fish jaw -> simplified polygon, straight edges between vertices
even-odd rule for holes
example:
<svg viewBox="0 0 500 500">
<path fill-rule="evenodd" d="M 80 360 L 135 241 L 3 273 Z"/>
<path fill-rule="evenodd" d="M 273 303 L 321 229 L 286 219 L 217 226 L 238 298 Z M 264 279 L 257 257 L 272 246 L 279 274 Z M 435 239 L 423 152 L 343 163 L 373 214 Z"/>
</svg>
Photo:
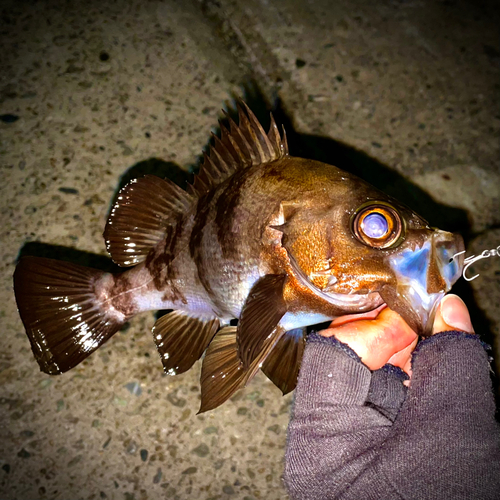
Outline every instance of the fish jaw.
<svg viewBox="0 0 500 500">
<path fill-rule="evenodd" d="M 433 322 L 437 306 L 440 301 L 462 274 L 463 264 L 463 255 L 455 256 L 465 248 L 462 236 L 439 230 L 435 230 L 423 244 L 415 248 L 407 247 L 401 252 L 390 257 L 389 264 L 396 277 L 396 286 L 390 285 L 384 286 L 380 293 L 382 297 L 389 307 L 399 313 L 412 328 L 421 335 L 427 336 L 431 334 Z"/>
<path fill-rule="evenodd" d="M 323 303 L 324 307 L 320 308 L 327 317 L 319 321 L 325 321 L 341 315 L 370 311 L 385 303 L 383 299 L 378 292 L 373 292 L 360 294 L 354 293 L 339 293 L 332 291 L 326 291 L 322 290 L 315 285 L 302 270 L 296 261 L 292 254 L 288 254 L 291 270 L 298 286 L 310 294 Z M 292 328 L 297 328 L 309 325 L 314 323 L 298 323 Z"/>
</svg>

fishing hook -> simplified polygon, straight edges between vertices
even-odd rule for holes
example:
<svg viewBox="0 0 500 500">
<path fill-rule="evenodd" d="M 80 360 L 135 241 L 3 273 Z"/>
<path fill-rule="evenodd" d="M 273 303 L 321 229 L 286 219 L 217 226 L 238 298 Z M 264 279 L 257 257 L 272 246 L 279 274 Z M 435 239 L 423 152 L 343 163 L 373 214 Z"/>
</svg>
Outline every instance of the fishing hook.
<svg viewBox="0 0 500 500">
<path fill-rule="evenodd" d="M 491 257 L 496 256 L 500 257 L 500 245 L 495 248 L 490 250 L 484 250 L 481 254 L 477 256 L 473 255 L 464 259 L 463 278 L 467 281 L 471 281 L 478 277 L 479 273 L 470 278 L 469 279 L 466 275 L 467 268 L 479 260 Z M 453 255 L 452 259 L 466 252 L 464 250 Z"/>
</svg>

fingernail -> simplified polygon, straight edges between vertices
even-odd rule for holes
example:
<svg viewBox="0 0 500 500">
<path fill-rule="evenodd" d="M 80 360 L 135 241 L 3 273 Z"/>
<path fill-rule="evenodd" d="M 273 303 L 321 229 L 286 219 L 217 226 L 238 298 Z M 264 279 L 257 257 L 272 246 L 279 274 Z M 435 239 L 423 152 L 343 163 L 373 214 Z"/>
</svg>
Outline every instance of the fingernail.
<svg viewBox="0 0 500 500">
<path fill-rule="evenodd" d="M 456 295 L 450 294 L 444 297 L 441 302 L 441 314 L 444 322 L 452 328 L 470 333 L 474 333 L 474 332 L 467 307 L 460 297 Z"/>
</svg>

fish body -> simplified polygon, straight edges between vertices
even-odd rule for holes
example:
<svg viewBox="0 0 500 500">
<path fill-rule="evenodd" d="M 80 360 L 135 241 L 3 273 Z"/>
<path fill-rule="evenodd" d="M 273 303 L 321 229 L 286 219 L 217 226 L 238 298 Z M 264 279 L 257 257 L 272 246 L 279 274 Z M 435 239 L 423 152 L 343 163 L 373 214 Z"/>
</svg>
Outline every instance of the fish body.
<svg viewBox="0 0 500 500">
<path fill-rule="evenodd" d="M 460 276 L 463 262 L 452 257 L 463 249 L 462 237 L 431 228 L 417 213 L 353 175 L 321 162 L 289 156 L 286 135 L 281 136 L 273 119 L 267 135 L 251 111 L 242 103 L 239 110 L 239 126 L 230 120 L 230 131 L 221 125 L 221 139 L 217 139 L 188 192 L 168 181 L 150 175 L 132 182 L 122 189 L 112 210 L 104 232 L 107 249 L 116 263 L 130 269 L 114 275 L 67 263 L 33 257 L 20 259 L 13 279 L 20 313 L 40 368 L 47 373 L 62 373 L 79 363 L 104 342 L 131 317 L 146 310 L 173 309 L 154 324 L 153 336 L 166 373 L 173 374 L 185 372 L 206 351 L 201 376 L 203 412 L 219 405 L 250 380 L 260 367 L 285 394 L 294 388 L 304 345 L 303 327 L 347 314 L 370 311 L 385 303 L 400 313 L 417 332 L 427 333 L 436 303 Z M 229 325 L 237 317 L 239 326 Z"/>
</svg>

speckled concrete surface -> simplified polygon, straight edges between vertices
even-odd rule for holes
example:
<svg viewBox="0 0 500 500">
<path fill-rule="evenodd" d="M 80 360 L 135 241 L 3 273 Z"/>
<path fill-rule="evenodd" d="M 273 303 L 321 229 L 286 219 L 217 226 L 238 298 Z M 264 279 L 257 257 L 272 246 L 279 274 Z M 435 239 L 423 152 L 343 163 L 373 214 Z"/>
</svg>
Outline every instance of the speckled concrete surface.
<svg viewBox="0 0 500 500">
<path fill-rule="evenodd" d="M 221 408 L 199 416 L 199 367 L 174 379 L 164 376 L 149 332 L 154 322 L 153 313 L 140 316 L 81 366 L 58 378 L 40 374 L 16 311 L 12 288 L 12 271 L 21 248 L 41 249 L 41 243 L 104 255 L 102 233 L 111 200 L 124 174 L 139 163 L 154 157 L 186 169 L 194 165 L 225 102 L 252 79 L 269 103 L 280 98 L 280 115 L 295 127 L 290 148 L 338 164 L 339 144 L 370 178 L 410 179 L 431 223 L 449 213 L 451 229 L 465 228 L 472 254 L 499 244 L 500 186 L 498 90 L 500 53 L 497 37 L 500 15 L 493 2 L 254 1 L 200 2 L 150 1 L 86 2 L 84 7 L 53 1 L 26 5 L 4 0 L 1 5 L 0 140 L 1 277 L 0 300 L 0 499 L 156 499 L 287 498 L 281 483 L 283 453 L 291 396 L 284 397 L 261 375 Z M 481 278 L 458 288 L 472 303 L 477 324 L 499 334 L 499 259 L 480 263 Z"/>
</svg>

